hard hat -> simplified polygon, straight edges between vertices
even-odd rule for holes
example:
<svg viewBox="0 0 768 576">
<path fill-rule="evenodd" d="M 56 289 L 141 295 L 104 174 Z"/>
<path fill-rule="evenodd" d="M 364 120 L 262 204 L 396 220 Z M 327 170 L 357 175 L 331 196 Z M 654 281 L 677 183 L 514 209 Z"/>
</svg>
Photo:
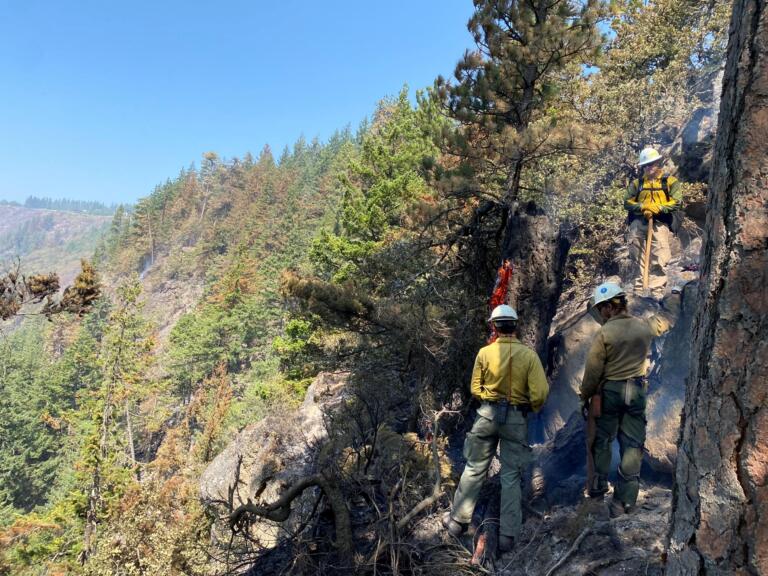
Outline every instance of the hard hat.
<svg viewBox="0 0 768 576">
<path fill-rule="evenodd" d="M 645 147 L 640 153 L 637 162 L 638 166 L 642 166 L 656 162 L 662 158 L 660 153 L 656 149 L 649 147 Z"/>
<path fill-rule="evenodd" d="M 618 285 L 612 282 L 607 282 L 600 285 L 596 288 L 590 301 L 590 308 L 619 296 L 624 296 L 625 294 L 624 290 Z"/>
<path fill-rule="evenodd" d="M 493 322 L 498 321 L 514 321 L 518 320 L 518 316 L 515 310 L 510 305 L 503 304 L 494 308 L 489 319 L 489 321 Z"/>
</svg>

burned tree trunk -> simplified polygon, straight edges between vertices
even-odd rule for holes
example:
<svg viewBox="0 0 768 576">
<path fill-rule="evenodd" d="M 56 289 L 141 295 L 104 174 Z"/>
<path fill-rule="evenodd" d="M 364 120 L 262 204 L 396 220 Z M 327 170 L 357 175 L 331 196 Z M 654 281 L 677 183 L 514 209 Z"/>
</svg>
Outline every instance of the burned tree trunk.
<svg viewBox="0 0 768 576">
<path fill-rule="evenodd" d="M 768 153 L 768 17 L 766 0 L 736 0 L 732 20 L 708 210 L 699 309 L 693 332 L 694 340 L 677 465 L 667 575 L 727 574 L 768 574 L 768 291 Z"/>
<path fill-rule="evenodd" d="M 532 204 L 524 205 L 513 203 L 507 221 L 501 255 L 512 262 L 513 272 L 510 288 L 510 303 L 518 312 L 520 319 L 518 330 L 522 341 L 533 347 L 546 365 L 546 345 L 552 319 L 555 314 L 564 276 L 564 268 L 570 244 L 569 240 L 561 227 Z"/>
</svg>

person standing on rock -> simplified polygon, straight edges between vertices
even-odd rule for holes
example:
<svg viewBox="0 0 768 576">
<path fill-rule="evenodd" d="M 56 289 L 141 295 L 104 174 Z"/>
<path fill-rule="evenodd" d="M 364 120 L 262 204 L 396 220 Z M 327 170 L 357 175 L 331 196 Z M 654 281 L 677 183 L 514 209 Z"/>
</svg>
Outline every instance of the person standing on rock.
<svg viewBox="0 0 768 576">
<path fill-rule="evenodd" d="M 674 177 L 664 173 L 662 158 L 658 151 L 652 148 L 644 148 L 638 157 L 639 178 L 631 182 L 624 198 L 624 206 L 629 211 L 627 240 L 634 279 L 634 294 L 643 296 L 643 272 L 646 266 L 650 266 L 648 273 L 648 287 L 653 297 L 659 299 L 663 296 L 667 280 L 666 268 L 671 258 L 670 240 L 672 232 L 677 230 L 676 219 L 682 206 L 681 183 Z M 653 221 L 653 233 L 649 264 L 645 262 L 649 222 Z"/>
<path fill-rule="evenodd" d="M 463 533 L 471 521 L 474 509 L 488 470 L 498 446 L 500 450 L 501 509 L 499 550 L 503 553 L 512 549 L 522 526 L 521 493 L 521 475 L 530 458 L 530 449 L 527 442 L 527 413 L 539 411 L 547 399 L 549 388 L 541 361 L 535 351 L 521 343 L 517 337 L 517 312 L 509 305 L 500 305 L 493 309 L 490 319 L 499 335 L 496 341 L 480 350 L 475 361 L 471 382 L 471 394 L 480 401 L 475 422 L 465 439 L 464 454 L 467 461 L 454 498 L 452 510 L 444 515 L 443 523 L 450 533 L 457 536 Z"/>
<path fill-rule="evenodd" d="M 589 312 L 601 326 L 589 350 L 580 390 L 584 411 L 595 417 L 596 431 L 590 447 L 595 469 L 587 490 L 590 497 L 601 498 L 609 491 L 607 479 L 611 466 L 613 441 L 618 437 L 620 452 L 618 479 L 610 506 L 611 516 L 615 517 L 631 510 L 636 504 L 646 431 L 646 420 L 647 360 L 652 340 L 670 329 L 679 314 L 680 306 L 680 289 L 676 287 L 663 303 L 664 309 L 659 313 L 648 318 L 638 318 L 628 314 L 626 294 L 618 284 L 608 282 L 597 287 L 589 303 Z M 596 409 L 595 403 L 599 403 L 600 408 Z"/>
</svg>

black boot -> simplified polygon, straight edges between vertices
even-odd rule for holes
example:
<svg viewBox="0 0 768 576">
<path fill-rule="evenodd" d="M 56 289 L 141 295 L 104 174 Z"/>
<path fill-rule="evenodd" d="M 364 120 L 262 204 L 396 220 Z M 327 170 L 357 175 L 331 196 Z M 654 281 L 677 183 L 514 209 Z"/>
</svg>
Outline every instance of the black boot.
<svg viewBox="0 0 768 576">
<path fill-rule="evenodd" d="M 617 518 L 625 514 L 626 510 L 624 504 L 619 501 L 615 499 L 612 499 L 609 506 L 609 513 L 611 518 Z"/>
</svg>

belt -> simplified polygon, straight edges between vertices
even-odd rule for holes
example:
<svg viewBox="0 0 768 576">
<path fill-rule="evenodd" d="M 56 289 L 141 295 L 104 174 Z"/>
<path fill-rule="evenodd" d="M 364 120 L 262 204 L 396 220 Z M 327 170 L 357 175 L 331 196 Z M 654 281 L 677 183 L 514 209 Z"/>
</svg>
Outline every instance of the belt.
<svg viewBox="0 0 768 576">
<path fill-rule="evenodd" d="M 633 384 L 639 386 L 645 386 L 647 383 L 647 376 L 636 376 L 638 377 L 633 377 L 625 379 L 619 380 L 607 380 L 606 383 L 609 382 L 619 384 L 625 384 L 623 383 Z"/>
<path fill-rule="evenodd" d="M 503 400 L 496 401 L 486 400 L 482 400 L 481 403 L 490 405 L 491 406 L 495 406 L 506 403 L 509 410 L 520 412 L 530 412 L 531 408 L 530 404 L 512 404 L 507 402 Z"/>
<path fill-rule="evenodd" d="M 644 376 L 639 376 L 626 379 L 627 380 L 608 380 L 606 384 L 612 383 L 620 386 L 622 391 L 615 390 L 613 391 L 623 394 L 624 398 L 624 405 L 629 406 L 637 396 L 638 392 L 638 388 L 644 392 L 647 387 L 647 378 Z"/>
</svg>

